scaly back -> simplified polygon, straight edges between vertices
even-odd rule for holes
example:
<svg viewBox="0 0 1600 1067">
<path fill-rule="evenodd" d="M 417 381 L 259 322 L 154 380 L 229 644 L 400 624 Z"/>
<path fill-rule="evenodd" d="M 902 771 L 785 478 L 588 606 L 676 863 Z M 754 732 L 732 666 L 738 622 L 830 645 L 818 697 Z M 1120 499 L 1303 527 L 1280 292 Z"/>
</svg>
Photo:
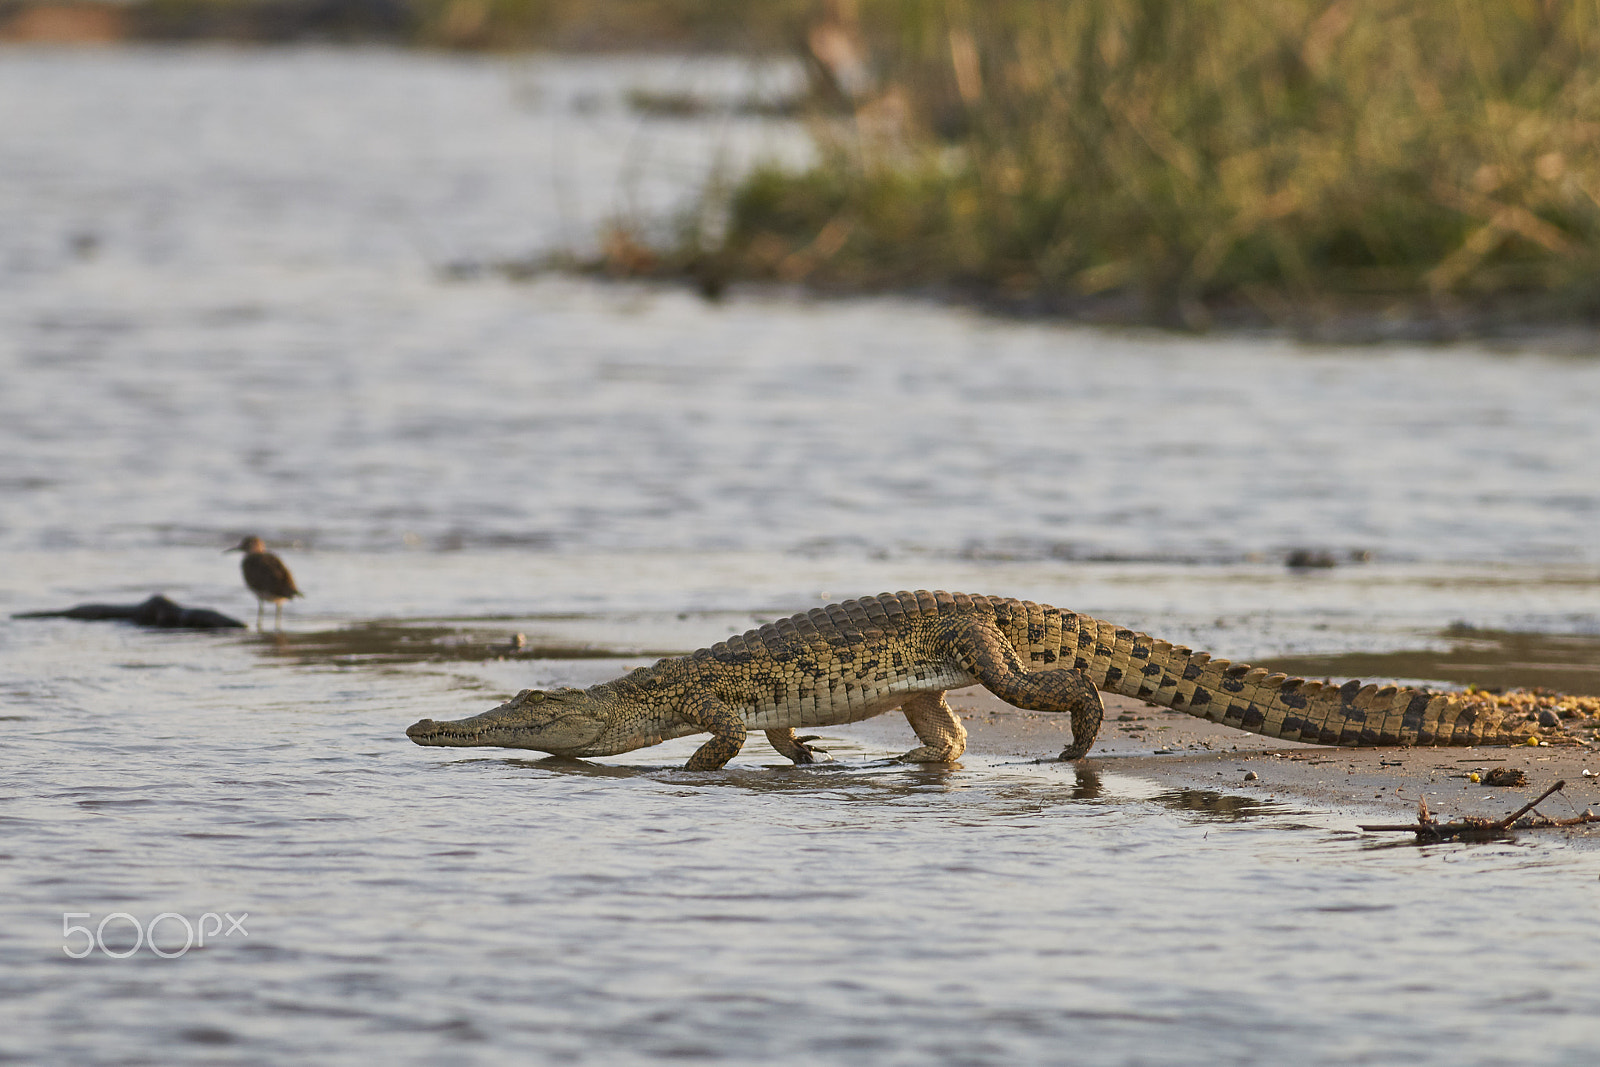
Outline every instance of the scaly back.
<svg viewBox="0 0 1600 1067">
<path fill-rule="evenodd" d="M 922 638 L 959 617 L 992 618 L 1028 672 L 1068 667 L 1083 671 L 1096 687 L 1269 737 L 1329 745 L 1456 745 L 1517 743 L 1548 732 L 1532 720 L 1536 700 L 1529 694 L 1446 693 L 1419 688 L 1349 682 L 1336 686 L 1228 661 L 1089 616 L 1029 601 L 926 590 L 883 594 L 827 606 L 771 624 L 704 651 L 709 656 L 739 655 L 754 647 L 793 654 L 798 646 L 824 650 L 898 639 Z M 1600 711 L 1600 699 L 1562 697 L 1575 710 Z"/>
</svg>

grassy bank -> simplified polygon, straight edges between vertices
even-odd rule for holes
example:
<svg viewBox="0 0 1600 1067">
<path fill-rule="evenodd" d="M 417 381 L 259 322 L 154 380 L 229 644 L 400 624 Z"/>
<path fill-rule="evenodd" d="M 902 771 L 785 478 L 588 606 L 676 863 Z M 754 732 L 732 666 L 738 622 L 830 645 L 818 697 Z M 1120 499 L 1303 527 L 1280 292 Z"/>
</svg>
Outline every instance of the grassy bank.
<svg viewBox="0 0 1600 1067">
<path fill-rule="evenodd" d="M 256 44 L 304 41 L 394 44 L 469 50 L 554 49 L 580 51 L 725 51 L 778 52 L 791 47 L 814 4 L 809 0 L 770 0 L 753 6 L 736 0 L 0 0 L 0 42 L 221 41 Z"/>
<path fill-rule="evenodd" d="M 833 21 L 812 25 L 809 59 L 832 78 L 843 116 L 817 120 L 822 162 L 804 174 L 762 169 L 728 192 L 726 230 L 693 230 L 676 254 L 714 288 L 729 279 L 777 279 L 842 290 L 934 289 L 1027 308 L 1200 325 L 1219 317 L 1282 319 L 1341 311 L 1585 318 L 1600 302 L 1600 5 L 1539 0 L 1074 0 L 863 0 L 826 6 Z"/>
<path fill-rule="evenodd" d="M 1600 308 L 1600 0 L 769 0 L 419 0 L 0 0 L 0 39 L 60 30 L 101 39 L 374 40 L 447 48 L 690 49 L 798 54 L 810 72 L 819 164 L 801 174 L 769 168 L 707 193 L 708 207 L 666 239 L 624 227 L 609 237 L 603 269 L 620 274 L 692 274 L 709 293 L 734 280 L 775 280 L 840 291 L 928 291 L 1026 310 L 1198 326 L 1214 321 L 1419 320 L 1465 325 L 1594 319 Z"/>
</svg>

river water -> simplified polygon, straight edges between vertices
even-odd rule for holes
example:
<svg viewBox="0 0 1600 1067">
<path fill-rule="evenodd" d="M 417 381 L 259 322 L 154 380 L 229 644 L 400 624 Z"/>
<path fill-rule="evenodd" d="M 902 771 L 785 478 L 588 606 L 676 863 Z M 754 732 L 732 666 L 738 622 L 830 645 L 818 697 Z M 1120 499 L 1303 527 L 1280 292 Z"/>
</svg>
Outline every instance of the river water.
<svg viewBox="0 0 1600 1067">
<path fill-rule="evenodd" d="M 1382 847 L 1353 831 L 1362 814 L 1174 791 L 1101 760 L 1074 767 L 967 757 L 959 768 L 908 768 L 842 730 L 830 765 L 791 770 L 759 741 L 714 775 L 677 771 L 694 739 L 589 763 L 413 747 L 404 725 L 477 713 L 523 686 L 587 683 L 833 598 L 918 586 L 1018 595 L 1090 612 L 1238 658 L 1447 650 L 1458 635 L 1516 633 L 1522 670 L 1559 645 L 1574 688 L 1600 675 L 1600 362 L 1572 339 L 1513 347 L 1307 349 L 1273 338 L 1189 338 L 998 320 L 915 302 L 745 292 L 713 306 L 686 292 L 552 277 L 521 284 L 447 268 L 583 245 L 610 217 L 669 218 L 705 179 L 762 157 L 805 158 L 803 130 L 724 108 L 677 120 L 630 114 L 628 90 L 684 88 L 723 102 L 785 89 L 785 71 L 703 60 L 466 59 L 360 50 L 0 50 L 0 1060 L 47 1063 L 621 1063 L 657 1060 L 807 1063 L 1590 1063 L 1600 1036 L 1600 865 L 1586 837 L 1433 848 Z M 11 613 L 166 594 L 255 621 L 229 546 L 249 532 L 280 549 L 308 595 L 288 606 L 283 633 L 157 633 L 105 623 L 10 619 Z M 1338 566 L 1289 570 L 1296 550 Z"/>
</svg>

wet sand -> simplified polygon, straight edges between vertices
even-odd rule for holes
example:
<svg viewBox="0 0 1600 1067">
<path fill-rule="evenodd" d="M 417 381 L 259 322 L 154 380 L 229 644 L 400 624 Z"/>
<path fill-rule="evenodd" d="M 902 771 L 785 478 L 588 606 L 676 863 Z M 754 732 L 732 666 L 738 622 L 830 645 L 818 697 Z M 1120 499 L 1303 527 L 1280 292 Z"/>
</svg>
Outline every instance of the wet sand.
<svg viewBox="0 0 1600 1067">
<path fill-rule="evenodd" d="M 1600 754 L 1592 745 L 1495 747 L 1343 748 L 1295 743 L 1262 737 L 1124 697 L 1105 695 L 1106 719 L 1090 756 L 1082 765 L 1152 779 L 1178 789 L 1212 790 L 1262 801 L 1299 802 L 1348 816 L 1352 830 L 1360 823 L 1411 823 L 1422 798 L 1439 821 L 1468 817 L 1503 818 L 1563 778 L 1566 789 L 1542 802 L 1538 811 L 1553 819 L 1574 817 L 1590 807 L 1600 811 Z M 949 702 L 961 715 L 969 734 L 968 752 L 987 756 L 1024 759 L 1053 758 L 1071 739 L 1065 716 L 1017 710 L 976 688 L 950 694 Z M 902 717 L 893 713 L 831 731 L 890 747 L 916 743 Z M 1501 787 L 1470 781 L 1469 774 L 1498 768 L 1523 770 L 1527 785 Z M 1600 823 L 1584 826 L 1524 832 L 1600 836 Z"/>
</svg>

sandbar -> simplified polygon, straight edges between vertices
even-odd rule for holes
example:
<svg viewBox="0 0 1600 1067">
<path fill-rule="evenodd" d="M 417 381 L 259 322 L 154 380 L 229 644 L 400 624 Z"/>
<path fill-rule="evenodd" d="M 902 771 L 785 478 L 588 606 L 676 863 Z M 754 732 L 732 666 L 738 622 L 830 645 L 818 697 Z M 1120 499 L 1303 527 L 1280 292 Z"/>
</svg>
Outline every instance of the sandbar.
<svg viewBox="0 0 1600 1067">
<path fill-rule="evenodd" d="M 1103 693 L 1106 717 L 1096 744 L 1081 766 L 1152 779 L 1175 790 L 1204 790 L 1325 810 L 1350 819 L 1352 830 L 1360 823 L 1409 823 L 1415 819 L 1421 799 L 1440 820 L 1469 817 L 1502 818 L 1562 779 L 1567 786 L 1538 806 L 1539 813 L 1553 819 L 1572 818 L 1591 808 L 1600 813 L 1600 746 L 1576 745 L 1351 748 L 1302 744 L 1264 737 L 1124 697 Z M 969 754 L 1010 759 L 1051 759 L 1070 742 L 1070 727 L 1064 715 L 1018 710 L 977 687 L 950 693 L 947 698 L 967 728 Z M 902 716 L 891 714 L 829 730 L 882 747 L 913 746 L 916 742 Z M 1526 785 L 1492 786 L 1483 781 L 1489 770 L 1522 770 Z M 1600 823 L 1575 827 L 1518 832 L 1600 837 Z"/>
</svg>

